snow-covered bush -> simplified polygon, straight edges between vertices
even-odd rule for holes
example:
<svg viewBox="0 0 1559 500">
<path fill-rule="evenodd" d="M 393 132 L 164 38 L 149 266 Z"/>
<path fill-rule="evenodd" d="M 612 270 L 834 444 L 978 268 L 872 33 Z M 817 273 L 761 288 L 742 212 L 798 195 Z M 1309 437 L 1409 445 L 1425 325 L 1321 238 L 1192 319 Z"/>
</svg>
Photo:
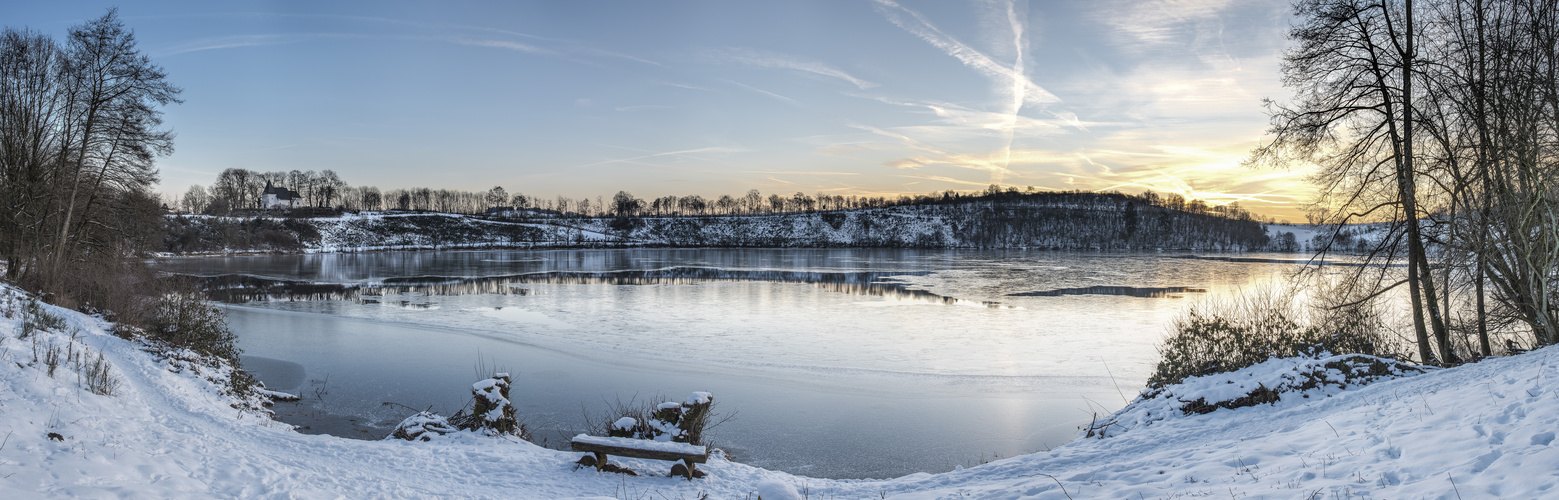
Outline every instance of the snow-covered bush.
<svg viewBox="0 0 1559 500">
<path fill-rule="evenodd" d="M 433 437 L 451 433 L 458 429 L 445 418 L 433 413 L 424 411 L 405 419 L 398 424 L 390 436 L 390 438 L 402 439 L 410 441 L 430 441 Z"/>
<path fill-rule="evenodd" d="M 423 411 L 404 419 L 386 439 L 403 439 L 411 441 L 428 441 L 434 437 L 459 430 L 475 432 L 490 436 L 512 435 L 526 440 L 530 439 L 529 430 L 525 424 L 519 422 L 515 408 L 509 398 L 512 377 L 507 373 L 499 372 L 472 385 L 473 401 L 470 414 L 464 408 L 447 418 L 431 412 Z"/>
<path fill-rule="evenodd" d="M 203 354 L 214 356 L 235 364 L 240 350 L 236 346 L 236 337 L 227 327 L 224 313 L 199 293 L 188 290 L 177 290 L 158 297 L 153 309 L 153 315 L 145 331 L 151 337 L 179 348 L 187 348 Z"/>
<path fill-rule="evenodd" d="M 1378 312 L 1368 300 L 1337 307 L 1304 307 L 1291 291 L 1276 286 L 1252 290 L 1228 300 L 1211 299 L 1194 304 L 1173 320 L 1170 335 L 1159 349 L 1161 358 L 1148 382 L 1149 388 L 1160 388 L 1191 377 L 1238 370 L 1274 358 L 1314 355 L 1324 352 L 1343 354 L 1392 355 Z"/>
<path fill-rule="evenodd" d="M 233 399 L 232 405 L 237 408 L 269 415 L 271 411 L 267 407 L 273 403 L 273 396 L 279 393 L 263 390 L 262 385 L 248 372 L 240 368 L 236 361 L 177 345 L 152 337 L 138 329 L 126 328 L 119 335 L 136 339 L 143 344 L 143 350 L 153 354 L 172 373 L 191 373 L 204 379 L 222 390 L 223 394 Z"/>
<path fill-rule="evenodd" d="M 713 399 L 709 392 L 694 392 L 683 402 L 670 401 L 657 404 L 653 407 L 636 405 L 633 401 L 617 403 L 610 413 L 618 417 L 605 426 L 597 426 L 596 433 L 608 436 L 662 441 L 683 442 L 698 445 L 704 444 L 704 433 L 709 424 L 712 413 Z"/>
<path fill-rule="evenodd" d="M 1264 404 L 1275 404 L 1286 399 L 1306 399 L 1314 397 L 1325 397 L 1337 392 L 1383 380 L 1422 373 L 1427 369 L 1393 359 L 1360 354 L 1332 355 L 1324 353 L 1317 356 L 1274 358 L 1239 370 L 1185 378 L 1178 382 L 1145 391 L 1122 410 L 1092 423 L 1084 429 L 1084 437 L 1111 437 L 1160 420 L 1210 413 L 1222 409 L 1233 409 Z"/>
<path fill-rule="evenodd" d="M 632 417 L 624 416 L 613 422 L 609 427 L 607 433 L 608 437 L 614 437 L 637 438 L 640 432 L 639 419 Z"/>
</svg>

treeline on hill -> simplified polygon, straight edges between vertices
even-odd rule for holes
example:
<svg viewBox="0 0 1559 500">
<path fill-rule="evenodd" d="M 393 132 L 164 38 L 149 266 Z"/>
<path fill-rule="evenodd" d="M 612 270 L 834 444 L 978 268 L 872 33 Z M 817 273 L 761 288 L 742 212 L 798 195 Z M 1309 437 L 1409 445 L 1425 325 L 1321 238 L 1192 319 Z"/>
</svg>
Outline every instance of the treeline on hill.
<svg viewBox="0 0 1559 500">
<path fill-rule="evenodd" d="M 221 172 L 210 189 L 196 184 L 177 200 L 177 206 L 183 213 L 217 215 L 262 208 L 262 193 L 266 184 L 295 190 L 303 197 L 302 207 L 340 211 L 371 211 L 390 210 L 463 214 L 508 213 L 512 216 L 545 217 L 577 217 L 702 216 L 826 211 L 879 208 L 913 205 L 945 205 L 977 200 L 1029 199 L 1091 193 L 1085 191 L 1043 192 L 1031 186 L 1021 190 L 1015 186 L 992 185 L 982 192 L 964 193 L 949 190 L 930 194 L 909 194 L 892 197 L 794 193 L 790 195 L 771 194 L 766 197 L 754 188 L 739 196 L 724 195 L 708 198 L 698 195 L 671 195 L 644 200 L 622 190 L 610 198 L 541 197 L 509 192 L 499 185 L 483 192 L 416 187 L 384 191 L 374 186 L 350 186 L 333 171 L 257 172 L 231 167 Z M 1253 221 L 1254 216 L 1236 203 L 1217 206 L 1176 194 L 1160 195 L 1149 190 L 1136 198 L 1134 203 L 1193 213 Z M 291 209 L 289 214 L 309 213 Z"/>
<path fill-rule="evenodd" d="M 163 70 L 137 49 L 133 34 L 111 9 L 106 15 L 71 28 L 63 41 L 26 29 L 6 28 L 0 38 L 0 204 L 0 258 L 4 259 L 4 279 L 55 304 L 101 315 L 118 324 L 117 332 L 128 335 L 142 332 L 165 345 L 192 349 L 236 366 L 237 354 L 219 311 L 200 299 L 193 287 L 158 278 L 145 262 L 146 252 L 157 248 L 164 221 L 159 203 L 149 190 L 158 178 L 153 159 L 172 152 L 173 135 L 161 127 L 162 106 L 177 102 L 180 89 L 169 83 Z"/>
<path fill-rule="evenodd" d="M 170 217 L 165 251 L 177 253 L 244 251 L 346 250 L 435 248 L 676 246 L 681 247 L 789 247 L 1006 248 L 1085 250 L 1180 250 L 1243 251 L 1268 249 L 1269 240 L 1261 225 L 1243 212 L 1228 208 L 1191 212 L 1164 205 L 1162 197 L 1113 193 L 1023 193 L 998 190 L 982 194 L 927 197 L 886 207 L 788 212 L 769 214 L 692 215 L 613 215 L 593 217 L 532 210 L 502 210 L 483 217 L 411 213 L 332 218 L 212 217 Z"/>
<path fill-rule="evenodd" d="M 1508 350 L 1559 343 L 1559 125 L 1559 5 L 1552 0 L 1301 0 L 1295 4 L 1296 22 L 1290 32 L 1293 45 L 1284 55 L 1283 82 L 1296 93 L 1292 103 L 1271 106 L 1271 142 L 1256 153 L 1255 161 L 1283 168 L 1296 162 L 1320 166 L 1313 179 L 1322 187 L 1318 213 L 1328 223 L 1375 222 L 1389 227 L 1388 236 L 1371 242 L 1366 258 L 1375 263 L 1406 261 L 1406 269 L 1362 265 L 1341 284 L 1346 303 L 1360 304 L 1401 285 L 1409 291 L 1417 356 L 1424 363 L 1452 364 L 1492 354 L 1491 331 L 1506 335 Z"/>
<path fill-rule="evenodd" d="M 1090 250 L 1186 249 L 1191 250 L 1255 250 L 1265 248 L 1269 241 L 1261 225 L 1236 207 L 1193 212 L 1168 206 L 1154 195 L 1135 196 L 1118 193 L 1065 192 L 1025 193 L 994 190 L 979 195 L 951 195 L 910 198 L 886 207 L 787 213 L 777 215 L 616 217 L 608 226 L 635 240 L 660 242 L 675 246 L 776 246 L 830 247 L 835 246 L 947 248 L 1012 248 Z"/>
</svg>

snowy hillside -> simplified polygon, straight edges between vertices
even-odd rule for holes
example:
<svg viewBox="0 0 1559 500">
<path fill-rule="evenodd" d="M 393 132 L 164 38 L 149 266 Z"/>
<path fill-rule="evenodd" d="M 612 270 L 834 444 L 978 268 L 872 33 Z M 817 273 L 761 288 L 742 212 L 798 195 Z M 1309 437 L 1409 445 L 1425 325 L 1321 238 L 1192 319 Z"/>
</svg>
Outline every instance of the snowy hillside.
<svg viewBox="0 0 1559 500">
<path fill-rule="evenodd" d="M 572 247 L 618 246 L 636 243 L 603 233 L 604 229 L 586 224 L 507 222 L 450 214 L 390 214 L 366 212 L 319 218 L 239 218 L 196 216 L 170 216 L 164 250 L 172 254 L 236 253 L 253 252 L 345 252 L 402 249 Z"/>
<path fill-rule="evenodd" d="M 216 388 L 186 366 L 179 373 L 135 343 L 112 336 L 100 320 L 45 305 L 41 309 L 62 321 L 26 322 L 27 308 L 13 288 L 0 289 L 0 429 L 0 498 L 66 497 L 513 498 L 756 498 L 906 498 L 1172 498 L 1194 496 L 1249 498 L 1538 498 L 1559 496 L 1559 448 L 1554 441 L 1559 422 L 1559 391 L 1553 386 L 1559 351 L 1551 348 L 1523 355 L 1381 381 L 1366 385 L 1328 385 L 1303 392 L 1285 392 L 1276 404 L 1185 415 L 1162 397 L 1146 398 L 1116 415 L 1132 421 L 1104 438 L 1083 438 L 1056 449 L 941 474 L 917 474 L 889 480 L 833 480 L 799 477 L 712 458 L 702 480 L 623 475 L 573 467 L 580 454 L 545 449 L 526 442 L 458 433 L 425 442 L 353 440 L 300 433 L 251 411 L 238 411 Z M 1228 387 L 1275 386 L 1298 368 L 1326 370 L 1326 364 L 1302 360 L 1274 360 L 1240 372 L 1192 380 L 1169 389 L 1181 401 L 1203 396 L 1215 399 Z M 85 374 L 100 353 L 114 382 L 108 395 L 93 394 Z M 667 462 L 613 460 L 645 474 L 664 474 Z M 47 363 L 51 345 L 56 353 L 69 350 L 51 374 Z M 861 456 L 860 460 L 890 460 L 894 457 Z"/>
<path fill-rule="evenodd" d="M 1258 222 L 1138 204 L 1118 195 L 1084 194 L 1061 198 L 965 201 L 954 203 L 808 212 L 690 216 L 592 217 L 554 216 L 514 218 L 489 218 L 458 215 L 366 212 L 326 218 L 231 218 L 196 216 L 170 216 L 164 251 L 173 254 L 288 251 L 349 251 L 407 249 L 651 246 L 696 247 L 767 247 L 994 248 L 1015 249 L 1253 251 L 1266 249 L 1270 238 Z"/>
<path fill-rule="evenodd" d="M 1306 253 L 1314 253 L 1327 246 L 1328 240 L 1333 242 L 1330 249 L 1331 253 L 1363 252 L 1387 237 L 1389 228 L 1387 224 L 1349 224 L 1340 228 L 1334 225 L 1280 224 L 1270 224 L 1264 225 L 1266 233 L 1271 239 L 1267 250 L 1274 251 L 1286 251 Z"/>
</svg>

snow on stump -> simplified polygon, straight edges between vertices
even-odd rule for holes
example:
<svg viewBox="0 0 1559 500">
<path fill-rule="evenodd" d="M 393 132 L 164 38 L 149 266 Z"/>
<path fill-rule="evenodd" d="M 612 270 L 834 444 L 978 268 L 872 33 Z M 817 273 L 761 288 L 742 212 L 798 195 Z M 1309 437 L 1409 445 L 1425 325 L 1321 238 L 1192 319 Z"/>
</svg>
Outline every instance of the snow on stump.
<svg viewBox="0 0 1559 500">
<path fill-rule="evenodd" d="M 703 432 L 707 424 L 714 399 L 710 393 L 701 391 L 692 393 L 686 401 L 682 403 L 680 419 L 677 423 L 677 427 L 681 430 L 683 440 L 673 439 L 675 441 L 685 442 L 697 445 L 703 445 Z"/>
<path fill-rule="evenodd" d="M 477 382 L 472 387 L 474 406 L 472 417 L 468 424 L 472 430 L 480 430 L 490 435 L 515 434 L 520 431 L 516 416 L 516 412 L 509 398 L 511 379 L 508 373 L 496 373 L 494 377 Z"/>
<path fill-rule="evenodd" d="M 642 439 L 688 443 L 699 445 L 703 444 L 702 434 L 708 418 L 713 399 L 709 392 L 693 392 L 683 403 L 667 402 L 659 404 L 651 415 L 651 419 L 638 437 Z"/>
<path fill-rule="evenodd" d="M 423 411 L 404 420 L 392 431 L 391 437 L 412 441 L 430 441 L 432 437 L 439 436 L 456 431 L 456 427 L 452 425 L 443 417 L 433 413 Z"/>
<path fill-rule="evenodd" d="M 631 438 L 635 437 L 636 430 L 638 427 L 638 420 L 632 417 L 622 417 L 613 423 L 608 430 L 608 437 L 614 437 Z"/>
</svg>

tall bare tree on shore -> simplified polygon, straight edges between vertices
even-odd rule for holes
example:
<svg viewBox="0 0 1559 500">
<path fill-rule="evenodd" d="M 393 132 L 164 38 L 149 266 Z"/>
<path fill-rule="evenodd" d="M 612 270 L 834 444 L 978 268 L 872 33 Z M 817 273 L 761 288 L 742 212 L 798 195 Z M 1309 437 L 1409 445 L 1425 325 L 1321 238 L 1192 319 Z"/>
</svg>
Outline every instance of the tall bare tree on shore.
<svg viewBox="0 0 1559 500">
<path fill-rule="evenodd" d="M 124 210 L 142 210 L 151 198 L 146 192 L 157 179 L 154 158 L 171 153 L 173 134 L 161 128 L 161 106 L 178 102 L 179 89 L 168 82 L 166 73 L 138 50 L 133 33 L 124 26 L 113 9 L 103 16 L 70 29 L 63 45 L 42 34 L 8 28 L 0 39 L 0 163 L 0 192 L 12 205 L 0 218 L 0 248 L 9 264 L 6 272 L 9 280 L 30 279 L 47 288 L 57 285 L 58 278 L 78 260 L 92 256 L 117 255 L 132 229 L 114 221 L 138 219 Z"/>
<path fill-rule="evenodd" d="M 1320 204 L 1332 223 L 1390 221 L 1393 235 L 1373 255 L 1389 259 L 1407 256 L 1406 279 L 1391 285 L 1375 281 L 1373 293 L 1405 283 L 1409 289 L 1419 354 L 1425 362 L 1456 363 L 1459 356 L 1451 334 L 1453 276 L 1459 273 L 1476 298 L 1478 354 L 1491 353 L 1482 285 L 1491 283 L 1499 314 L 1527 325 L 1536 344 L 1559 343 L 1559 186 L 1554 180 L 1559 171 L 1559 57 L 1559 0 L 1435 0 L 1415 2 L 1411 0 L 1301 0 L 1295 4 L 1298 22 L 1289 35 L 1296 45 L 1285 54 L 1284 83 L 1296 92 L 1290 105 L 1271 105 L 1272 140 L 1253 156 L 1257 164 L 1313 163 L 1321 168 L 1314 179 L 1321 188 Z M 1438 286 L 1432 269 L 1442 270 Z M 1419 225 L 1434 225 L 1427 235 Z"/>
<path fill-rule="evenodd" d="M 1320 167 L 1314 179 L 1331 205 L 1332 223 L 1385 220 L 1393 221 L 1393 234 L 1383 255 L 1396 255 L 1401 248 L 1408 256 L 1407 279 L 1419 352 L 1425 362 L 1437 359 L 1430 343 L 1430 326 L 1436 339 L 1446 336 L 1435 298 L 1434 281 L 1423 279 L 1428 273 L 1419 221 L 1417 185 L 1420 180 L 1413 163 L 1412 72 L 1413 60 L 1411 0 L 1402 4 L 1357 0 L 1302 0 L 1294 5 L 1300 22 L 1289 33 L 1296 46 L 1284 54 L 1284 84 L 1295 90 L 1295 101 L 1288 106 L 1270 104 L 1273 140 L 1255 153 L 1256 161 L 1278 164 L 1294 161 L 1314 163 Z"/>
</svg>

